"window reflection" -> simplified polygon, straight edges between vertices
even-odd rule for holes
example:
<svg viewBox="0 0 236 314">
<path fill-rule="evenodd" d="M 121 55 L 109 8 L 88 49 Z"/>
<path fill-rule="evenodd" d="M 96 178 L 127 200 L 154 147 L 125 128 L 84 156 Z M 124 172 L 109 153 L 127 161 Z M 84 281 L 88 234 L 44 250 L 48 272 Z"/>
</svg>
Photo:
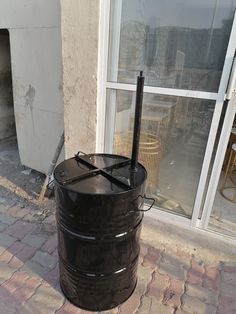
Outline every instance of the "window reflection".
<svg viewBox="0 0 236 314">
<path fill-rule="evenodd" d="M 121 19 L 118 31 L 117 14 L 113 14 L 117 9 L 114 0 L 111 3 L 111 27 L 109 53 L 108 80 L 114 80 L 113 72 L 118 70 L 117 81 L 125 83 L 135 83 L 138 71 L 142 69 L 146 78 L 145 83 L 151 86 L 155 86 L 217 92 L 223 66 L 233 19 L 236 1 L 222 0 L 187 1 L 173 0 L 164 1 L 156 0 L 121 0 Z M 119 41 L 119 52 L 112 45 L 114 37 Z M 118 59 L 112 56 L 119 53 Z"/>
<path fill-rule="evenodd" d="M 144 94 L 140 147 L 139 154 L 139 161 L 144 164 L 148 172 L 147 193 L 156 199 L 156 204 L 166 210 L 173 211 L 179 214 L 190 217 L 192 213 L 194 203 L 210 128 L 215 105 L 214 101 L 196 99 L 171 96 L 166 96 L 150 94 Z M 115 130 L 113 152 L 120 155 L 131 156 L 132 138 L 134 114 L 135 93 L 126 91 L 117 91 L 115 98 L 110 96 L 111 94 L 109 89 L 108 93 L 107 104 L 108 115 L 111 107 L 113 106 L 112 101 L 116 102 L 116 109 Z"/>
</svg>

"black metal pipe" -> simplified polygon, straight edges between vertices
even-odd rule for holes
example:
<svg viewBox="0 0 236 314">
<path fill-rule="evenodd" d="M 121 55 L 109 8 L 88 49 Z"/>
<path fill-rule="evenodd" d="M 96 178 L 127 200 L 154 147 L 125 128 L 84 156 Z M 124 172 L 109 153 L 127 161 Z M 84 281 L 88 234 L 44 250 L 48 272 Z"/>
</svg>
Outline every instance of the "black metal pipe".
<svg viewBox="0 0 236 314">
<path fill-rule="evenodd" d="M 134 127 L 133 132 L 133 141 L 132 150 L 131 165 L 131 169 L 133 172 L 137 171 L 138 156 L 139 148 L 140 134 L 141 124 L 142 106 L 143 100 L 143 96 L 144 80 L 143 71 L 140 71 L 140 75 L 137 78 L 136 98 L 135 107 Z"/>
</svg>

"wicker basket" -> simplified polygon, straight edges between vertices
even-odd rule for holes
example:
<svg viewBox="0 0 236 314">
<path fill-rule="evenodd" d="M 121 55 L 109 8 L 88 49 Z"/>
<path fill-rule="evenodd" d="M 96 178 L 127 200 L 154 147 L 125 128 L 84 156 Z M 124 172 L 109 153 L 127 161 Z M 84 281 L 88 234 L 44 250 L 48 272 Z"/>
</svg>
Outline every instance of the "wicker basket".
<svg viewBox="0 0 236 314">
<path fill-rule="evenodd" d="M 154 193 L 158 186 L 159 167 L 162 153 L 162 148 L 160 138 L 150 133 L 141 133 L 140 137 L 139 152 L 139 156 L 138 160 L 144 165 L 148 172 L 147 189 L 148 187 L 149 192 Z M 127 133 L 119 133 L 115 135 L 114 148 L 114 153 L 123 155 L 127 156 L 131 156 L 132 144 L 132 132 Z"/>
</svg>

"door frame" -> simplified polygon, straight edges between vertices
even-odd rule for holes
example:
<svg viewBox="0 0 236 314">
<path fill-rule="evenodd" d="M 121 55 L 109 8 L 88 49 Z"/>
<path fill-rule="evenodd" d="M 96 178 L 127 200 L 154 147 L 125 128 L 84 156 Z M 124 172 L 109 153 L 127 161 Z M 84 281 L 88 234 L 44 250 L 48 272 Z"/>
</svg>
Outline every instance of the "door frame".
<svg viewBox="0 0 236 314">
<path fill-rule="evenodd" d="M 224 156 L 226 151 L 228 139 L 232 125 L 232 123 L 230 124 L 228 119 L 228 124 L 230 128 L 226 126 L 222 129 L 219 143 L 217 149 L 217 153 L 215 157 L 213 169 L 210 178 L 205 200 L 203 200 L 204 192 L 206 187 L 207 181 L 208 172 L 212 156 L 215 141 L 219 123 L 227 90 L 227 86 L 229 81 L 231 70 L 233 64 L 236 48 L 236 12 L 235 12 L 228 45 L 227 49 L 220 83 L 218 91 L 218 96 L 216 102 L 210 133 L 213 133 L 213 136 L 209 134 L 209 138 L 208 141 L 205 155 L 206 163 L 203 163 L 202 172 L 205 179 L 203 185 L 200 178 L 198 191 L 196 199 L 199 196 L 199 201 L 203 204 L 197 208 L 193 211 L 192 222 L 192 226 L 203 227 L 206 229 L 208 225 L 210 214 L 211 213 L 215 196 L 219 178 L 223 163 Z M 227 117 L 231 111 L 229 105 L 227 109 L 228 114 Z M 202 208 L 202 214 L 200 218 L 200 212 Z M 227 123 L 225 119 L 224 124 Z M 209 145 L 211 148 L 207 149 Z M 226 143 L 226 146 L 223 144 Z M 233 103 L 229 103 L 228 105 Z"/>
<path fill-rule="evenodd" d="M 208 206 L 210 202 L 209 190 L 214 191 L 213 183 L 211 179 L 201 219 L 199 217 L 202 206 L 205 188 L 207 183 L 207 175 L 210 164 L 217 132 L 226 92 L 227 87 L 236 47 L 236 24 L 234 15 L 234 19 L 224 64 L 219 88 L 217 93 L 194 90 L 188 90 L 168 88 L 148 86 L 144 86 L 144 92 L 148 93 L 165 95 L 180 96 L 190 98 L 194 98 L 212 100 L 216 101 L 214 111 L 203 162 L 197 191 L 194 204 L 192 218 L 183 217 L 173 213 L 164 211 L 160 208 L 156 207 L 149 212 L 151 216 L 168 221 L 173 221 L 173 217 L 176 223 L 191 227 L 197 227 L 206 229 L 208 224 L 207 217 L 209 216 L 212 208 Z M 110 0 L 100 1 L 99 45 L 98 50 L 98 85 L 97 108 L 97 118 L 96 149 L 97 152 L 104 152 L 105 144 L 106 103 L 107 89 L 114 90 L 118 90 L 135 91 L 137 87 L 133 84 L 129 84 L 109 82 L 107 78 L 107 74 L 109 35 L 110 9 Z M 211 175 L 217 177 L 217 166 L 214 162 L 214 171 Z M 116 42 L 120 42 L 118 37 Z M 217 160 L 220 158 L 217 154 Z M 207 222 L 204 224 L 204 218 Z M 111 138 L 114 136 L 111 133 Z"/>
<path fill-rule="evenodd" d="M 223 164 L 228 142 L 230 135 L 234 118 L 236 111 L 236 92 L 233 92 L 230 100 L 229 100 L 222 129 L 218 146 L 211 175 L 205 200 L 201 219 L 199 219 L 198 223 L 198 227 L 205 229 L 207 229 L 210 218 L 211 212 L 213 208 L 214 202 L 215 197 L 218 186 L 220 176 Z"/>
</svg>

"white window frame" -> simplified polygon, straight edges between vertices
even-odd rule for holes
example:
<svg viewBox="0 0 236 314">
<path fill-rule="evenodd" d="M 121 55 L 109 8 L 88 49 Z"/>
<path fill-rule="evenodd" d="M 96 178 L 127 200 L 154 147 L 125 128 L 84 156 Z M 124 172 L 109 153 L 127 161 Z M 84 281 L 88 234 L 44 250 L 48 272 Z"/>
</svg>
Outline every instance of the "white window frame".
<svg viewBox="0 0 236 314">
<path fill-rule="evenodd" d="M 210 192 L 216 192 L 216 186 L 210 181 L 209 187 L 201 219 L 198 218 L 201 210 L 205 187 L 207 182 L 207 176 L 212 154 L 218 126 L 222 110 L 229 76 L 233 61 L 236 45 L 236 24 L 234 19 L 226 55 L 220 83 L 218 93 L 205 92 L 201 91 L 177 89 L 149 86 L 144 86 L 144 92 L 147 93 L 177 96 L 210 100 L 216 100 L 215 108 L 212 120 L 212 125 L 210 130 L 201 172 L 192 215 L 191 219 L 180 216 L 174 213 L 168 212 L 156 207 L 148 213 L 154 218 L 161 219 L 190 227 L 198 227 L 206 229 L 208 224 L 209 219 L 213 204 L 212 200 L 209 195 Z M 114 83 L 107 80 L 108 49 L 109 39 L 110 2 L 110 0 L 100 1 L 100 15 L 99 38 L 98 69 L 97 125 L 96 152 L 104 152 L 105 144 L 106 103 L 107 89 L 114 90 L 120 90 L 135 91 L 137 87 L 133 84 Z M 217 178 L 218 173 L 222 167 L 217 167 L 215 163 L 211 178 Z M 220 153 L 218 148 L 218 154 L 222 156 L 216 156 L 216 160 L 221 161 L 225 152 L 223 149 Z M 109 117 L 111 125 L 115 118 L 115 110 L 113 110 L 113 116 Z M 220 149 L 224 148 L 222 136 L 221 135 Z M 113 138 L 114 133 L 111 129 L 110 138 Z M 224 131 L 224 134 L 229 133 L 229 129 Z M 115 42 L 119 44 L 119 39 Z M 112 143 L 110 139 L 110 147 Z"/>
</svg>

